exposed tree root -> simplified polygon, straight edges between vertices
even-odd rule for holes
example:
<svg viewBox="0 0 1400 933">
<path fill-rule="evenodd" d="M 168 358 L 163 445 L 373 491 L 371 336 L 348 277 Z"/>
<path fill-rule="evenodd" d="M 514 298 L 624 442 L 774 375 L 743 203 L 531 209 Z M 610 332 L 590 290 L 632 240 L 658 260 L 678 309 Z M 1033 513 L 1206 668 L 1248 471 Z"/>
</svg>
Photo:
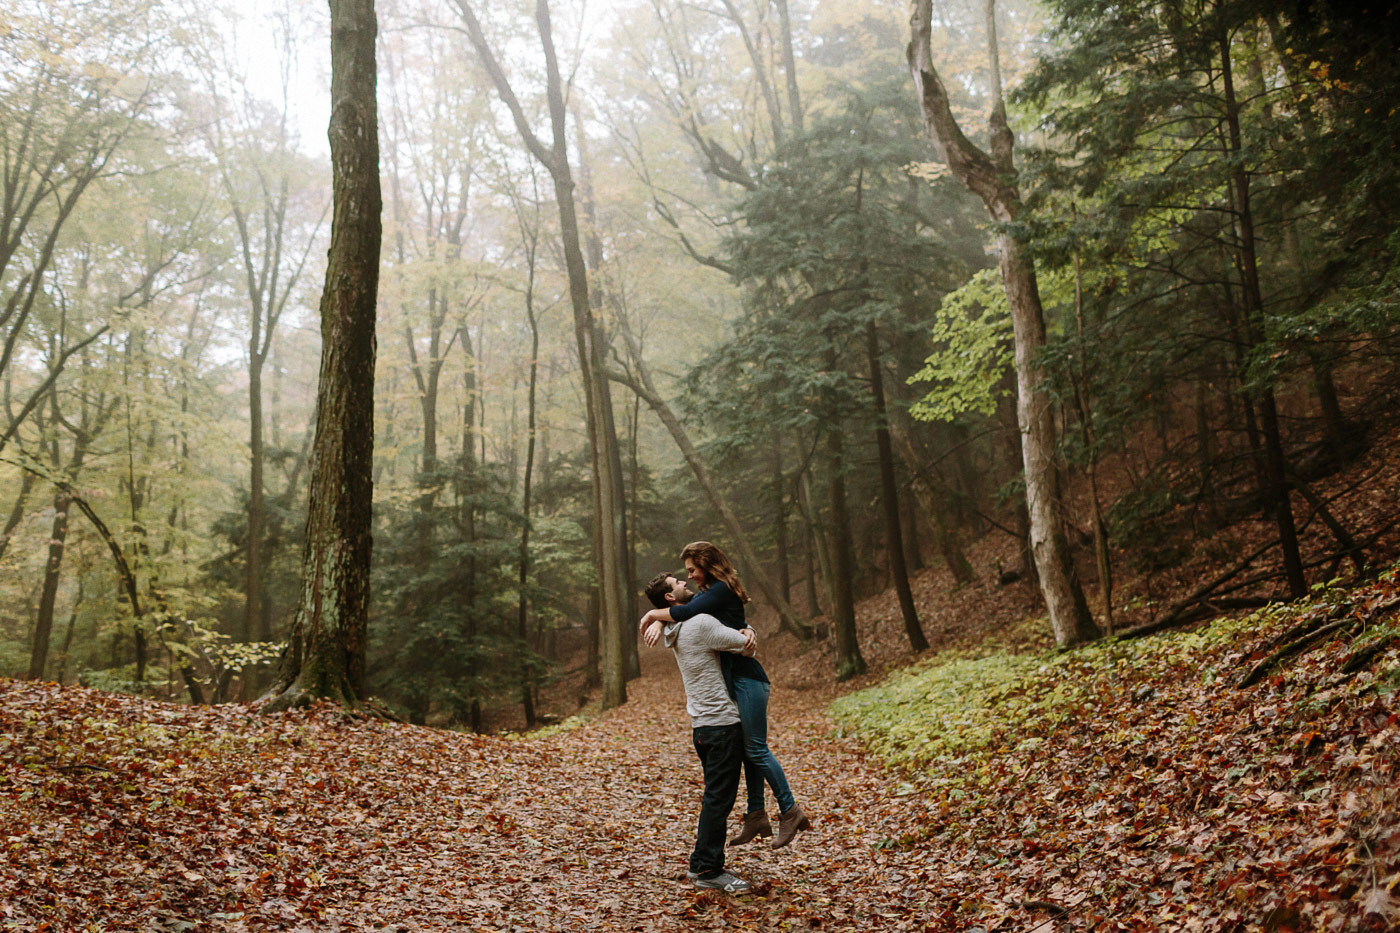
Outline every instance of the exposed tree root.
<svg viewBox="0 0 1400 933">
<path fill-rule="evenodd" d="M 1280 662 L 1288 658 L 1302 653 L 1335 632 L 1355 626 L 1359 622 L 1354 618 L 1349 616 L 1328 622 L 1289 642 L 1259 662 L 1237 682 L 1237 686 L 1241 688 L 1251 687 L 1256 684 L 1273 668 Z"/>
<path fill-rule="evenodd" d="M 1341 674 L 1351 676 L 1368 666 L 1374 659 L 1390 647 L 1397 640 L 1397 634 L 1392 632 L 1381 637 L 1353 653 L 1344 664 L 1341 670 Z"/>
<path fill-rule="evenodd" d="M 1267 647 L 1281 646 L 1257 664 L 1239 680 L 1237 686 L 1243 688 L 1253 686 L 1282 661 L 1305 652 L 1339 631 L 1351 630 L 1353 634 L 1358 634 L 1400 604 L 1400 595 L 1381 599 L 1371 599 L 1362 604 L 1348 603 L 1333 607 L 1325 614 L 1317 616 L 1287 630 L 1272 640 Z M 1386 648 L 1395 638 L 1395 634 L 1388 634 L 1352 654 L 1342 667 L 1343 680 L 1360 670 Z"/>
</svg>

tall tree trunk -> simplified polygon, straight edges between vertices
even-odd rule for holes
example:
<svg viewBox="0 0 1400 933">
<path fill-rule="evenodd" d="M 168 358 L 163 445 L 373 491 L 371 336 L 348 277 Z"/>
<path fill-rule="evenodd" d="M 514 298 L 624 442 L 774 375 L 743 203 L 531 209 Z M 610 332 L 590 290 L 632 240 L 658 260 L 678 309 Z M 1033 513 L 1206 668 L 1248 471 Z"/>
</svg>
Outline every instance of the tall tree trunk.
<svg viewBox="0 0 1400 933">
<path fill-rule="evenodd" d="M 1107 635 L 1113 636 L 1112 569 L 1108 551 L 1108 530 L 1101 503 L 1097 477 L 1097 454 L 1092 423 L 1092 411 L 1088 396 L 1089 386 L 1083 308 L 1082 272 L 1079 252 L 1076 247 L 1073 258 L 1076 324 L 1080 345 L 1078 356 L 1078 377 L 1074 385 L 1074 398 L 1077 406 L 1086 460 L 1086 467 L 1092 510 L 1093 532 L 1097 569 L 1103 602 L 1103 616 Z"/>
<path fill-rule="evenodd" d="M 465 670 L 467 681 L 465 688 L 468 696 L 467 713 L 469 727 L 479 734 L 482 725 L 479 692 L 480 673 L 477 612 L 476 512 L 475 497 L 481 485 L 476 443 L 476 414 L 480 403 L 477 373 L 478 356 L 467 323 L 462 323 L 460 339 L 464 352 L 464 394 L 459 489 L 462 533 L 466 551 L 461 568 L 461 589 L 458 594 L 462 608 L 461 633 L 467 648 Z"/>
<path fill-rule="evenodd" d="M 1048 397 L 1043 389 L 1045 377 L 1035 358 L 1045 343 L 1045 328 L 1033 261 L 1020 243 L 1005 232 L 998 237 L 999 264 L 1013 324 L 1018 396 L 1017 413 L 1020 430 L 1032 551 L 1056 644 L 1065 649 L 1096 637 L 1097 631 L 1073 567 L 1061 518 L 1059 484 L 1055 466 L 1056 430 Z M 931 52 L 932 0 L 915 0 L 908 57 L 925 121 L 926 132 L 956 177 L 970 190 L 980 196 L 993 220 L 1004 225 L 1017 219 L 1022 205 L 1015 184 L 1012 137 L 1001 98 L 993 0 L 987 0 L 986 7 L 994 91 L 990 156 L 967 139 L 954 119 L 946 90 L 933 64 Z"/>
<path fill-rule="evenodd" d="M 915 653 L 927 650 L 929 644 L 922 630 L 913 598 L 905 557 L 893 453 L 888 422 L 883 375 L 881 369 L 878 334 L 873 321 L 867 325 L 866 346 L 875 416 L 875 431 L 879 464 L 887 553 L 907 636 Z"/>
<path fill-rule="evenodd" d="M 778 575 L 778 588 L 784 601 L 791 604 L 791 579 L 788 528 L 789 521 L 786 494 L 787 483 L 784 475 L 783 460 L 783 444 L 781 436 L 775 434 L 773 440 L 773 472 L 774 520 L 776 555 Z"/>
<path fill-rule="evenodd" d="M 1246 304 L 1246 329 L 1252 344 L 1261 327 L 1264 309 L 1258 274 L 1255 233 L 1251 208 L 1248 172 L 1244 162 L 1238 103 L 1235 96 L 1229 34 L 1222 25 L 1219 38 L 1228 144 L 1231 157 L 1229 167 L 1240 252 L 1240 261 Z M 1272 386 L 1266 386 L 1259 394 L 1260 425 L 1263 433 L 1266 466 L 1274 504 L 1275 519 L 1279 532 L 1290 595 L 1299 599 L 1308 593 L 1290 500 L 1286 460 L 1279 426 L 1275 395 Z"/>
<path fill-rule="evenodd" d="M 320 305 L 322 348 L 301 591 L 272 707 L 283 707 L 322 696 L 350 705 L 365 698 L 365 661 L 371 551 L 372 485 L 376 298 L 381 234 L 375 58 L 376 19 L 373 0 L 329 0 L 332 74 L 329 136 L 333 173 L 333 219 L 327 271 Z"/>
<path fill-rule="evenodd" d="M 589 299 L 587 275 L 581 244 L 568 151 L 564 89 L 553 41 L 548 0 L 537 0 L 535 12 L 546 69 L 546 93 L 550 118 L 552 145 L 547 146 L 535 135 L 467 0 L 456 0 L 472 45 L 512 117 L 527 149 L 550 173 L 560 220 L 560 229 L 584 393 L 586 424 L 593 475 L 594 515 L 599 534 L 601 668 L 604 709 L 626 702 L 624 637 L 632 634 L 630 620 L 624 621 L 622 570 L 625 552 L 625 530 L 622 504 L 616 499 L 621 480 L 616 474 L 616 438 L 611 429 L 610 399 L 603 373 L 603 357 Z"/>
<path fill-rule="evenodd" d="M 245 574 L 244 641 L 270 640 L 271 632 L 262 632 L 263 572 L 262 557 L 266 523 L 264 468 L 265 459 L 263 429 L 262 382 L 263 359 L 259 356 L 259 330 L 255 325 L 250 342 L 251 357 L 248 365 L 249 429 L 249 497 L 247 519 L 247 540 Z M 255 309 L 254 321 L 260 320 L 261 314 Z"/>
<path fill-rule="evenodd" d="M 53 499 L 54 516 L 51 527 L 45 571 L 38 608 L 28 671 L 28 679 L 37 680 L 42 679 L 46 667 L 62 563 L 65 551 L 71 498 L 64 492 L 60 490 Z"/>
<path fill-rule="evenodd" d="M 627 514 L 625 567 L 627 584 L 626 593 L 631 598 L 625 602 L 637 614 L 642 586 L 639 581 L 637 567 L 638 517 L 640 501 L 641 475 L 639 452 L 640 412 L 640 399 L 634 396 L 628 419 L 629 474 L 630 480 L 628 487 L 630 493 L 626 499 Z M 641 675 L 638 637 L 635 628 L 624 637 L 624 647 L 627 653 L 628 678 L 633 679 Z"/>
<path fill-rule="evenodd" d="M 69 524 L 69 514 L 73 499 L 67 484 L 61 484 L 53 499 L 54 512 L 48 546 L 28 673 L 30 679 L 41 679 L 44 675 L 48 654 Z M 90 434 L 82 430 L 75 439 L 73 449 L 65 472 L 72 478 L 76 478 L 84 463 Z M 60 472 L 60 445 L 56 437 L 50 443 L 50 469 L 55 473 Z M 51 395 L 52 415 L 50 426 L 55 432 L 62 423 L 58 402 L 58 394 Z M 84 411 L 83 428 L 87 428 L 87 415 Z"/>
<path fill-rule="evenodd" d="M 850 531 L 851 527 L 844 474 L 845 467 L 844 444 L 839 425 L 829 425 L 826 438 L 830 472 L 828 484 L 828 501 L 832 526 L 827 538 L 831 572 L 827 579 L 831 596 L 831 616 L 836 648 L 837 681 L 844 681 L 864 673 L 867 667 L 859 647 L 855 622 L 853 584 L 854 564 Z M 834 361 L 828 362 L 834 369 Z"/>
<path fill-rule="evenodd" d="M 71 653 L 71 648 L 75 631 L 77 615 L 84 598 L 84 591 L 82 579 L 80 574 L 77 593 L 70 609 L 70 614 L 58 660 L 58 669 L 55 676 L 55 681 L 61 684 L 65 682 Z M 173 660 L 169 666 L 174 667 Z"/>
<path fill-rule="evenodd" d="M 623 312 L 607 286 L 603 270 L 604 256 L 602 242 L 598 229 L 586 135 L 581 120 L 575 118 L 579 167 L 579 201 L 583 216 L 582 236 L 586 271 L 590 285 L 588 290 L 595 347 L 604 348 L 609 344 L 606 334 L 599 324 L 598 313 L 607 305 L 620 320 Z M 612 460 L 613 490 L 614 499 L 621 511 L 617 525 L 620 532 L 618 579 L 622 585 L 618 598 L 627 619 L 635 617 L 641 588 L 636 576 L 628 530 L 629 518 L 633 513 L 629 506 L 610 384 L 606 379 L 599 379 L 602 398 L 600 410 L 604 419 L 603 438 Z M 640 663 L 635 626 L 623 624 L 617 628 L 627 681 L 640 676 Z"/>
<path fill-rule="evenodd" d="M 526 313 L 531 333 L 527 411 L 527 436 L 522 495 L 522 524 L 518 558 L 519 565 L 518 574 L 517 636 L 521 661 L 518 670 L 521 702 L 527 727 L 534 727 L 536 720 L 534 701 L 534 680 L 529 655 L 528 619 L 529 601 L 527 588 L 530 568 L 531 498 L 536 441 L 539 332 L 533 304 L 534 272 L 534 241 L 530 242 L 528 257 L 529 276 L 525 298 Z"/>
</svg>

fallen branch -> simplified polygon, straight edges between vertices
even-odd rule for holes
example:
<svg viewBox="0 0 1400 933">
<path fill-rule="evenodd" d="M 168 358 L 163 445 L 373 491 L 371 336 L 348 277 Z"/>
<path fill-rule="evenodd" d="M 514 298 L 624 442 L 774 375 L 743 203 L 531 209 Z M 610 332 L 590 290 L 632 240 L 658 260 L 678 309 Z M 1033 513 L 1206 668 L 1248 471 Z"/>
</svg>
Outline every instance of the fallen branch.
<svg viewBox="0 0 1400 933">
<path fill-rule="evenodd" d="M 1157 632 L 1179 624 L 1184 624 L 1183 616 L 1189 608 L 1209 601 L 1211 593 L 1238 574 L 1242 572 L 1260 556 L 1277 545 L 1277 541 L 1272 540 L 1248 555 L 1221 574 L 1196 589 L 1185 599 L 1173 605 L 1165 615 L 1151 622 L 1124 630 L 1115 637 L 1122 639 L 1139 637 Z"/>
<path fill-rule="evenodd" d="M 1380 616 L 1400 604 L 1400 596 L 1392 596 L 1387 599 L 1368 601 L 1361 605 L 1346 603 L 1331 608 L 1327 613 L 1293 627 L 1270 641 L 1269 646 L 1282 645 L 1248 672 L 1238 683 L 1240 688 L 1252 686 L 1260 681 L 1267 672 L 1283 660 L 1302 653 L 1335 632 L 1345 629 L 1356 628 L 1363 630 Z M 1395 636 L 1389 635 L 1378 639 L 1379 647 L 1373 645 L 1363 649 L 1347 661 L 1342 670 L 1347 675 L 1354 673 L 1371 660 Z"/>
<path fill-rule="evenodd" d="M 1147 636 L 1177 626 L 1186 625 L 1205 619 L 1217 617 L 1231 610 L 1259 608 L 1274 603 L 1287 601 L 1287 595 L 1277 594 L 1268 596 L 1222 599 L 1206 598 L 1198 601 L 1199 605 L 1195 608 L 1173 614 L 1154 621 L 1116 632 L 1113 637 L 1121 639 L 1127 639 Z"/>
</svg>

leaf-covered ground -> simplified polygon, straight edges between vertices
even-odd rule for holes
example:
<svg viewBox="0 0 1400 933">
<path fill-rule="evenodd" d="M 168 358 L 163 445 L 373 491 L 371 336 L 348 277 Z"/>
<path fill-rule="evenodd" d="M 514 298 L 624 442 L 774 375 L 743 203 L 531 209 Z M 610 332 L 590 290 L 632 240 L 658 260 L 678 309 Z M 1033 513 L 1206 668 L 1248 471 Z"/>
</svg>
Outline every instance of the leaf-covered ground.
<svg viewBox="0 0 1400 933">
<path fill-rule="evenodd" d="M 694 891 L 683 879 L 700 789 L 672 660 L 651 650 L 625 707 L 545 738 L 484 737 L 348 717 L 331 708 L 264 717 L 239 706 L 195 709 L 52 685 L 0 682 L 0 928 L 23 930 L 1007 930 L 1385 930 L 1400 920 L 1400 726 L 1394 701 L 1400 654 L 1393 642 L 1354 677 L 1340 673 L 1345 657 L 1395 629 L 1393 577 L 1283 613 L 1068 655 L 947 654 L 836 704 L 831 687 L 784 688 L 784 671 L 804 669 L 813 659 L 776 656 L 772 741 L 816 826 L 785 851 L 753 845 L 731 850 L 731 867 L 758 884 L 744 900 Z M 1366 620 L 1366 634 L 1321 645 L 1247 690 L 1233 683 L 1272 636 L 1305 615 L 1341 611 Z"/>
</svg>

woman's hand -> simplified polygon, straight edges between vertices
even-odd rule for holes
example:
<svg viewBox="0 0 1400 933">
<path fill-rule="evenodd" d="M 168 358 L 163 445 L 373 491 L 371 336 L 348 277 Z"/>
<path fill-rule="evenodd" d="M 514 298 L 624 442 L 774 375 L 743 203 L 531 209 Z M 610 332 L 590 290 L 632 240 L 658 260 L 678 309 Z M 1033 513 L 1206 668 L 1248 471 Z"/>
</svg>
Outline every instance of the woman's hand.
<svg viewBox="0 0 1400 933">
<path fill-rule="evenodd" d="M 644 616 L 643 623 L 643 641 L 649 647 L 655 647 L 659 642 L 665 625 L 659 620 L 655 620 L 648 621 Z"/>
</svg>

